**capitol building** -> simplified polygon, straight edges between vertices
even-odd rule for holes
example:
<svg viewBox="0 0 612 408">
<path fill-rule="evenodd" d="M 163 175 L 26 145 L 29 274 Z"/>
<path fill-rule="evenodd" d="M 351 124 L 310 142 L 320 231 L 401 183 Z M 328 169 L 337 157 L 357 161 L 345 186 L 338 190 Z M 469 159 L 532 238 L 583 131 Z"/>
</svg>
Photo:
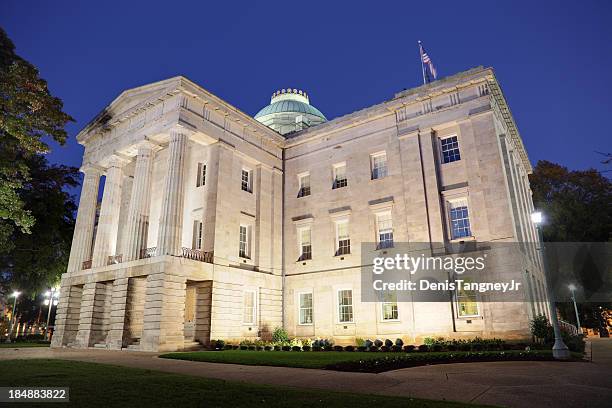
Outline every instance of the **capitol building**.
<svg viewBox="0 0 612 408">
<path fill-rule="evenodd" d="M 184 350 L 215 340 L 266 339 L 276 327 L 284 327 L 290 336 L 333 339 L 338 344 L 353 344 L 356 338 L 403 338 L 407 344 L 419 344 L 424 337 L 471 338 L 478 336 L 517 339 L 530 337 L 529 322 L 536 314 L 548 314 L 545 298 L 545 282 L 535 245 L 538 236 L 529 216 L 533 209 L 528 176 L 532 169 L 524 146 L 493 69 L 479 67 L 412 89 L 402 91 L 377 104 L 329 121 L 313 104 L 317 96 L 288 87 L 273 93 L 269 104 L 252 117 L 182 76 L 124 91 L 78 134 L 77 141 L 84 146 L 82 170 L 84 178 L 68 268 L 63 276 L 52 347 L 92 347 L 149 351 Z M 365 302 L 361 295 L 364 252 L 387 253 L 400 243 L 486 243 L 491 242 L 520 243 L 515 254 L 492 264 L 491 275 L 523 283 L 520 302 L 489 302 L 477 293 L 456 290 L 445 302 L 416 302 L 390 296 L 379 302 Z"/>
</svg>

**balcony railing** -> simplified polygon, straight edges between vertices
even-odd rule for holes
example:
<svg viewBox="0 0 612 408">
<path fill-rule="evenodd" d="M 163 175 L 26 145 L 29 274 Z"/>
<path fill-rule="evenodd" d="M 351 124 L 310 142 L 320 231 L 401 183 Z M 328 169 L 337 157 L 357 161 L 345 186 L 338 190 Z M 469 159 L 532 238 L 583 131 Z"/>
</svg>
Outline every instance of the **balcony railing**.
<svg viewBox="0 0 612 408">
<path fill-rule="evenodd" d="M 117 255 L 109 256 L 107 261 L 107 265 L 109 265 L 118 264 L 122 262 L 122 254 Z"/>
<path fill-rule="evenodd" d="M 92 267 L 92 260 L 85 260 L 87 261 L 83 261 L 82 266 L 82 270 L 91 269 Z"/>
<path fill-rule="evenodd" d="M 142 259 L 144 258 L 148 258 L 155 257 L 156 256 L 157 248 L 158 247 L 151 247 L 149 248 L 145 248 L 141 250 L 140 258 Z"/>
<path fill-rule="evenodd" d="M 182 249 L 182 257 L 202 262 L 213 263 L 213 258 L 214 256 L 212 251 L 208 252 L 203 251 L 184 247 Z"/>
</svg>

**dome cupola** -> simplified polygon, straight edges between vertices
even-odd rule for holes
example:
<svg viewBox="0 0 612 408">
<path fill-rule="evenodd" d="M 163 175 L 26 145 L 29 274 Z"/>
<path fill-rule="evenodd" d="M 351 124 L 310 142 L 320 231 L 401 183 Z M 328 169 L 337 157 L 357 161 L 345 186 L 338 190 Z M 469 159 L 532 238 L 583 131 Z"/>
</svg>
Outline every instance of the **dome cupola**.
<svg viewBox="0 0 612 408">
<path fill-rule="evenodd" d="M 294 89 L 282 89 L 273 93 L 270 104 L 262 109 L 255 115 L 255 119 L 283 135 L 307 128 L 328 121 L 320 111 L 310 104 L 308 94 L 302 90 Z"/>
</svg>

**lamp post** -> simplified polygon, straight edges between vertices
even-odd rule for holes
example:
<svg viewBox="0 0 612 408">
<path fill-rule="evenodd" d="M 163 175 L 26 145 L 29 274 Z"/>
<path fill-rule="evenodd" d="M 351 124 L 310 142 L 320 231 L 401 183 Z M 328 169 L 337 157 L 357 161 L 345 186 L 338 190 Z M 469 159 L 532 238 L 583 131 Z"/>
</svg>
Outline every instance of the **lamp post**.
<svg viewBox="0 0 612 408">
<path fill-rule="evenodd" d="M 16 319 L 16 306 L 17 300 L 19 296 L 22 293 L 19 291 L 15 291 L 10 295 L 14 298 L 14 302 L 12 311 L 11 322 L 7 340 L 6 341 L 7 343 L 11 343 L 11 337 L 13 332 L 14 326 Z"/>
<path fill-rule="evenodd" d="M 52 288 L 45 293 L 45 297 L 44 304 L 48 306 L 48 312 L 46 324 L 44 334 L 44 338 L 46 339 L 48 335 L 49 331 L 49 326 L 52 307 L 57 305 L 58 303 L 59 292 L 59 288 Z"/>
<path fill-rule="evenodd" d="M 576 318 L 578 333 L 578 334 L 582 334 L 582 332 L 580 320 L 576 302 L 575 295 L 576 286 L 573 284 L 569 284 L 568 287 L 571 293 L 571 297 L 573 302 Z"/>
<path fill-rule="evenodd" d="M 538 233 L 538 238 L 542 260 L 543 270 L 544 276 L 546 280 L 546 292 L 548 299 L 551 317 L 551 321 L 553 328 L 555 338 L 555 342 L 552 349 L 554 358 L 558 360 L 566 360 L 570 358 L 570 351 L 563 341 L 561 336 L 561 332 L 557 315 L 555 303 L 551 295 L 549 274 L 547 268 L 547 263 L 541 225 L 543 222 L 543 216 L 541 212 L 535 212 L 531 214 L 531 219 L 535 226 Z"/>
</svg>

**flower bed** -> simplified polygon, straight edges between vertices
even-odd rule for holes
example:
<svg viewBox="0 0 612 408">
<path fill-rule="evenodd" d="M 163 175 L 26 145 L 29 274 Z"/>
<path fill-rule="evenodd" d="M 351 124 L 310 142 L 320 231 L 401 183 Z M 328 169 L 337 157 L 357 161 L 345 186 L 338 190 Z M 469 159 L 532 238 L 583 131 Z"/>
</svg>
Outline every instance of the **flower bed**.
<svg viewBox="0 0 612 408">
<path fill-rule="evenodd" d="M 479 362 L 510 361 L 554 361 L 551 351 L 538 350 L 530 351 L 516 351 L 495 351 L 473 352 L 433 352 L 391 355 L 387 353 L 379 358 L 374 357 L 351 361 L 344 361 L 331 364 L 325 367 L 325 369 L 340 371 L 363 372 L 377 373 L 387 371 L 418 366 L 436 364 Z M 581 355 L 577 353 L 573 353 L 573 361 L 583 361 Z"/>
</svg>

